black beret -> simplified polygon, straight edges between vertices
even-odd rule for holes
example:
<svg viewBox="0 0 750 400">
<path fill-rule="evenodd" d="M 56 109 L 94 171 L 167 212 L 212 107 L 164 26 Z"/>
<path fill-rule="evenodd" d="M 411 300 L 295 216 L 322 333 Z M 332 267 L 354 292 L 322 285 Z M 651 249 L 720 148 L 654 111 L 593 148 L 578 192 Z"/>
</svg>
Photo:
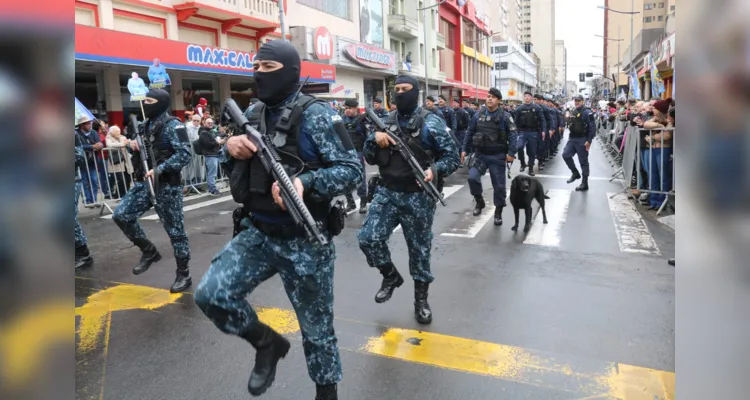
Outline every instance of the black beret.
<svg viewBox="0 0 750 400">
<path fill-rule="evenodd" d="M 441 94 L 440 93 L 439 98 L 440 98 L 444 100 L 445 101 L 447 101 L 447 97 L 445 95 Z"/>
<path fill-rule="evenodd" d="M 344 106 L 347 107 L 358 107 L 358 101 L 354 99 L 346 99 L 344 103 Z"/>
<path fill-rule="evenodd" d="M 497 98 L 498 99 L 502 99 L 502 95 L 499 89 L 495 87 L 493 87 L 489 89 L 488 94 L 493 96 Z"/>
<path fill-rule="evenodd" d="M 375 97 L 373 101 L 375 103 L 383 103 L 383 99 L 380 97 Z"/>
<path fill-rule="evenodd" d="M 532 96 L 536 99 L 544 100 L 542 99 L 544 99 L 542 95 L 540 94 L 535 94 Z"/>
<path fill-rule="evenodd" d="M 426 100 L 431 100 L 429 101 L 435 102 L 436 100 L 434 96 L 430 95 L 431 96 L 427 96 Z"/>
</svg>

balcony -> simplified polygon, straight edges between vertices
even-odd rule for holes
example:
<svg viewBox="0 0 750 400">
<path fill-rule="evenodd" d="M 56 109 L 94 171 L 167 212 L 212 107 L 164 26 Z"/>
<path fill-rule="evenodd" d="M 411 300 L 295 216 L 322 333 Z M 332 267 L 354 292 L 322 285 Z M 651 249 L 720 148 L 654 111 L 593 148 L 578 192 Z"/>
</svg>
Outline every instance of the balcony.
<svg viewBox="0 0 750 400">
<path fill-rule="evenodd" d="M 394 14 L 388 15 L 388 31 L 393 36 L 404 39 L 413 39 L 418 37 L 418 25 L 417 21 L 404 15 Z"/>
<path fill-rule="evenodd" d="M 441 50 L 446 48 L 446 40 L 444 34 L 440 33 L 441 32 L 436 32 L 436 46 L 438 50 Z"/>
<path fill-rule="evenodd" d="M 184 21 L 193 16 L 198 15 L 222 21 L 222 30 L 228 30 L 232 26 L 242 24 L 257 28 L 274 29 L 279 26 L 279 7 L 277 2 L 272 0 L 198 0 L 194 1 L 176 0 L 163 0 L 159 1 L 147 0 L 149 2 L 157 3 L 163 6 L 171 6 L 176 10 L 179 21 Z"/>
<path fill-rule="evenodd" d="M 404 74 L 413 76 L 418 77 L 424 77 L 424 69 L 423 65 L 412 63 L 411 67 L 411 71 L 408 71 L 405 67 L 403 63 L 400 63 L 398 67 L 398 73 L 400 74 Z"/>
</svg>

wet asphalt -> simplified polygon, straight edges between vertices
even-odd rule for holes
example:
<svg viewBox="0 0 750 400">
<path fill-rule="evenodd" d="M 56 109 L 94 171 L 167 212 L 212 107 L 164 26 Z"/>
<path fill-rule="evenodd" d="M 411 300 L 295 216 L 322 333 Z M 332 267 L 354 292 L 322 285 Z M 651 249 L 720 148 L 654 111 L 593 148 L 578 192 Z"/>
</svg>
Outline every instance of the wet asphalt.
<svg viewBox="0 0 750 400">
<path fill-rule="evenodd" d="M 545 360 L 565 360 L 566 365 L 599 371 L 599 365 L 611 362 L 674 372 L 674 270 L 665 260 L 674 255 L 674 232 L 658 223 L 651 211 L 640 211 L 661 254 L 642 254 L 621 252 L 606 194 L 620 191 L 621 184 L 607 181 L 613 172 L 597 142 L 592 148 L 590 191 L 571 195 L 558 246 L 541 246 L 524 243 L 524 234 L 511 232 L 513 208 L 504 209 L 504 225 L 495 228 L 489 220 L 472 239 L 441 235 L 461 228 L 473 206 L 464 168 L 449 178 L 445 186 L 457 186 L 446 207 L 438 207 L 433 232 L 432 270 L 436 278 L 429 291 L 435 322 L 422 327 L 413 319 L 413 284 L 409 278 L 386 304 L 375 304 L 373 297 L 380 284 L 380 274 L 368 267 L 355 237 L 364 217 L 356 212 L 349 216 L 346 230 L 336 239 L 335 314 L 345 378 L 339 385 L 339 398 L 361 400 L 390 399 L 578 399 L 597 394 L 583 385 L 570 385 L 570 375 L 549 373 L 538 380 L 506 372 L 468 373 L 463 359 L 436 361 L 442 357 L 428 354 L 416 361 L 364 351 L 367 338 L 380 336 L 389 328 L 418 330 L 539 352 Z M 212 257 L 231 239 L 233 200 L 186 211 L 185 220 L 190 242 L 193 287 L 175 302 L 153 310 L 135 309 L 112 312 L 94 348 L 77 350 L 76 386 L 78 399 L 250 399 L 245 387 L 254 359 L 254 350 L 246 342 L 219 332 L 194 304 L 191 293 L 210 264 Z M 90 215 L 80 218 L 96 263 L 93 268 L 76 273 L 76 306 L 83 306 L 91 294 L 125 283 L 167 290 L 173 280 L 175 264 L 168 238 L 158 221 L 141 221 L 143 228 L 165 257 L 146 273 L 135 277 L 130 271 L 141 255 L 110 220 Z M 314 399 L 314 386 L 307 374 L 299 331 L 286 334 L 293 344 L 290 354 L 280 364 L 275 382 L 263 399 Z M 255 306 L 292 309 L 279 279 L 275 276 L 257 289 L 248 299 Z M 549 176 L 540 178 L 546 189 L 572 190 L 577 183 L 568 185 L 562 177 L 570 174 L 559 152 L 541 174 Z M 399 229 L 389 241 L 394 263 L 406 277 L 408 260 L 403 234 Z M 491 199 L 488 176 L 484 177 L 486 200 Z M 460 352 L 465 344 L 444 352 Z M 186 200 L 188 205 L 211 199 Z M 515 161 L 511 170 L 516 174 L 520 165 Z M 594 398 L 618 398 L 611 393 Z"/>
</svg>

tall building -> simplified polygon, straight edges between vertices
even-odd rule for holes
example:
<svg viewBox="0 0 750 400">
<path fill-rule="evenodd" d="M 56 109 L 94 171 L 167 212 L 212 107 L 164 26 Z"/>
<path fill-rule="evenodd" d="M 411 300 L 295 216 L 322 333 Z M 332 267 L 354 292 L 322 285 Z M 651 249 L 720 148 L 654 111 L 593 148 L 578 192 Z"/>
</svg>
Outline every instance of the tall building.
<svg viewBox="0 0 750 400">
<path fill-rule="evenodd" d="M 666 26 L 667 16 L 675 12 L 677 0 L 605 0 L 605 6 L 613 10 L 625 12 L 635 11 L 640 13 L 633 15 L 623 14 L 606 10 L 604 18 L 604 36 L 612 40 L 604 40 L 603 47 L 605 58 L 603 62 L 603 68 L 607 76 L 610 77 L 620 71 L 618 82 L 618 87 L 627 86 L 628 78 L 624 71 L 630 66 L 631 23 L 632 16 L 633 59 L 637 62 L 644 52 L 648 51 L 650 44 L 660 36 Z M 623 39 L 619 42 L 615 39 Z"/>
<path fill-rule="evenodd" d="M 523 42 L 530 42 L 533 46 L 533 51 L 540 59 L 538 66 L 540 77 L 538 88 L 541 92 L 551 92 L 555 89 L 556 79 L 555 32 L 555 1 L 549 0 L 522 0 L 522 7 Z"/>
<path fill-rule="evenodd" d="M 575 95 L 577 94 L 577 82 L 575 81 L 566 81 L 566 86 L 565 84 L 566 90 L 566 99 L 569 100 Z"/>
<path fill-rule="evenodd" d="M 524 34 L 523 15 L 524 14 L 522 0 L 504 0 L 503 4 L 507 5 L 508 29 L 508 37 L 502 37 L 506 39 L 514 40 L 520 43 L 526 42 Z"/>
<path fill-rule="evenodd" d="M 555 86 L 556 94 L 561 94 L 565 91 L 566 87 L 567 75 L 567 51 L 563 40 L 555 40 L 555 59 L 556 77 L 556 81 Z"/>
<path fill-rule="evenodd" d="M 492 72 L 492 86 L 499 88 L 503 96 L 503 100 L 508 100 L 520 102 L 523 100 L 523 93 L 528 90 L 533 92 L 536 85 L 537 76 L 536 71 L 536 65 L 531 54 L 527 53 L 521 44 L 513 40 L 507 40 L 503 41 L 497 41 L 492 43 L 491 51 L 494 64 Z"/>
</svg>

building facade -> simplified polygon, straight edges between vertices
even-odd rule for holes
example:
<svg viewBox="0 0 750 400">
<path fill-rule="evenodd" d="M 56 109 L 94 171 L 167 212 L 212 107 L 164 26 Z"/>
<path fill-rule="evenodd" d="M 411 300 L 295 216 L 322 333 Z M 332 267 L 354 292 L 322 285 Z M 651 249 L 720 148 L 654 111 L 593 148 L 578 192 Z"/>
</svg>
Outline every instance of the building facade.
<svg viewBox="0 0 750 400">
<path fill-rule="evenodd" d="M 525 40 L 523 19 L 525 13 L 522 0 L 506 0 L 504 4 L 507 4 L 508 32 L 508 36 L 502 38 L 508 40 L 513 40 L 519 43 L 524 43 L 528 40 Z"/>
<path fill-rule="evenodd" d="M 523 95 L 525 91 L 529 91 L 534 92 L 537 85 L 537 69 L 532 55 L 528 54 L 520 43 L 510 40 L 492 42 L 491 55 L 494 64 L 492 72 L 492 86 L 499 88 L 503 96 L 504 100 L 519 102 L 523 101 Z"/>
<path fill-rule="evenodd" d="M 560 95 L 567 95 L 566 91 L 567 71 L 567 51 L 563 40 L 555 40 L 555 63 L 556 73 L 555 94 Z"/>
<path fill-rule="evenodd" d="M 211 110 L 218 110 L 226 99 L 233 98 L 244 106 L 254 94 L 252 61 L 260 45 L 269 40 L 280 38 L 278 15 L 278 3 L 269 0 L 235 3 L 211 2 L 185 2 L 168 0 L 111 1 L 105 0 L 76 0 L 75 5 L 75 96 L 101 118 L 106 117 L 111 124 L 121 124 L 128 113 L 142 114 L 139 103 L 131 101 L 127 86 L 134 72 L 145 83 L 150 81 L 149 72 L 162 70 L 169 76 L 166 88 L 172 94 L 172 113 L 180 117 L 202 98 L 207 98 Z M 305 61 L 302 65 L 302 76 L 309 76 L 311 82 L 333 84 L 336 80 L 335 67 Z"/>
<path fill-rule="evenodd" d="M 557 69 L 555 51 L 555 1 L 527 0 L 522 0 L 522 24 L 524 32 L 524 42 L 530 42 L 533 46 L 533 52 L 539 57 L 540 61 L 538 65 L 538 69 L 540 73 L 540 80 L 538 84 L 538 88 L 541 92 L 550 93 L 554 91 L 557 78 Z"/>
</svg>

